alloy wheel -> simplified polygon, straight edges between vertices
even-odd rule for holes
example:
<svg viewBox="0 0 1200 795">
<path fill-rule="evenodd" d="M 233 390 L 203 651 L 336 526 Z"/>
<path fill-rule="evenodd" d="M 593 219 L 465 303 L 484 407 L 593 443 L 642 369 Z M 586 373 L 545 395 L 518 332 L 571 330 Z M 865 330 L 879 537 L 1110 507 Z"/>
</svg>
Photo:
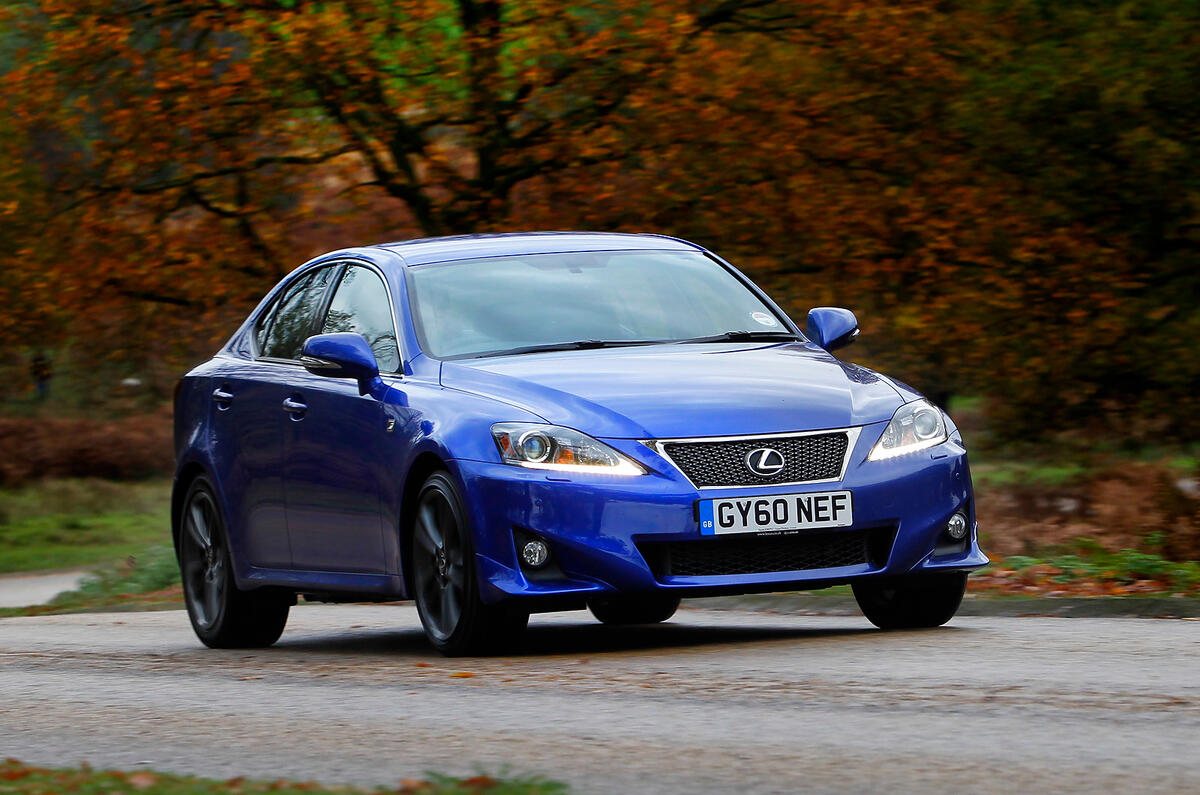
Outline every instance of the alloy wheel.
<svg viewBox="0 0 1200 795">
<path fill-rule="evenodd" d="M 453 506 L 445 493 L 438 488 L 427 489 L 421 497 L 414 530 L 415 550 L 416 597 L 427 620 L 429 631 L 441 641 L 449 638 L 458 625 L 462 615 L 466 591 L 465 554 L 462 535 L 462 525 Z"/>
<path fill-rule="evenodd" d="M 181 547 L 182 577 L 188 604 L 199 627 L 206 630 L 215 626 L 219 619 L 228 582 L 228 574 L 222 536 L 218 531 L 218 519 L 214 502 L 206 491 L 196 490 L 192 495 L 185 514 Z"/>
</svg>

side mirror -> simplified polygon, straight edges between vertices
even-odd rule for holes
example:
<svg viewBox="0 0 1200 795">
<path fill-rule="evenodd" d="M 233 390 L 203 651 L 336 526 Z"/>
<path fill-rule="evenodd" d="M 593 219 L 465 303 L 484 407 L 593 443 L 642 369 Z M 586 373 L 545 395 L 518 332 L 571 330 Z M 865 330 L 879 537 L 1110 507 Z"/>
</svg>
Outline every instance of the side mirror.
<svg viewBox="0 0 1200 795">
<path fill-rule="evenodd" d="M 371 383 L 379 376 L 378 362 L 372 349 L 361 335 L 351 332 L 339 332 L 312 336 L 305 341 L 300 359 L 301 364 L 311 373 L 328 377 L 356 379 L 359 385 L 360 394 L 367 394 Z"/>
<path fill-rule="evenodd" d="M 847 309 L 836 307 L 818 307 L 810 310 L 807 317 L 807 336 L 816 344 L 828 351 L 843 347 L 854 341 L 859 334 L 858 323 L 854 313 Z"/>
</svg>

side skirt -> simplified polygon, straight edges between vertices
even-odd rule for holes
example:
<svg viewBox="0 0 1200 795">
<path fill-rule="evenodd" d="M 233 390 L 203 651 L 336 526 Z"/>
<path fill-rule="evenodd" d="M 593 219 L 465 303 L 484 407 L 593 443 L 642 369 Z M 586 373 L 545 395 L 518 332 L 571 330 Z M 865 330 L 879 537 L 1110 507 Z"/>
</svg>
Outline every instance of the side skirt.
<svg viewBox="0 0 1200 795">
<path fill-rule="evenodd" d="M 328 597 L 327 601 L 382 601 L 407 599 L 403 581 L 400 575 L 261 568 L 248 566 L 248 571 L 238 572 L 237 583 L 239 588 L 247 590 L 263 587 L 280 587 L 315 596 Z M 363 598 L 355 599 L 356 594 Z"/>
</svg>

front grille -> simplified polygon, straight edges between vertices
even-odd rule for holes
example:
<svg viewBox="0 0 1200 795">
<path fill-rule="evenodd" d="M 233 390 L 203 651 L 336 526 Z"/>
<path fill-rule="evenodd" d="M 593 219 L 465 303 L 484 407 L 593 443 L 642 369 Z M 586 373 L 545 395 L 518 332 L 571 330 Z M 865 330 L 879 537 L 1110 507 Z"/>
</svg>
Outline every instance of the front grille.
<svg viewBox="0 0 1200 795">
<path fill-rule="evenodd" d="M 799 483 L 840 478 L 848 444 L 848 432 L 838 431 L 833 433 L 798 436 L 716 441 L 662 442 L 662 449 L 696 487 L 747 486 L 781 483 Z M 747 464 L 747 454 L 763 448 L 776 450 L 784 457 L 784 467 L 771 476 L 761 476 L 750 470 Z"/>
<path fill-rule="evenodd" d="M 673 576 L 714 576 L 814 570 L 870 563 L 874 567 L 885 566 L 894 538 L 894 529 L 871 529 L 775 536 L 736 536 L 707 538 L 698 540 L 639 543 L 639 548 L 658 580 Z"/>
</svg>

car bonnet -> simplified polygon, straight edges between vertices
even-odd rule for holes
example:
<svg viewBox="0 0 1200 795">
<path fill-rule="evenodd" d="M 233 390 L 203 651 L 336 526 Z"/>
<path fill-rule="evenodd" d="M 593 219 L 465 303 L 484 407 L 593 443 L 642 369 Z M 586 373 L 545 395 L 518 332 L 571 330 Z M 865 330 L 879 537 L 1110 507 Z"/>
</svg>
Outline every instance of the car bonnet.
<svg viewBox="0 0 1200 795">
<path fill-rule="evenodd" d="M 868 369 L 842 362 L 810 343 L 721 343 L 717 344 L 669 344 L 641 347 L 556 352 L 445 361 L 441 376 L 443 386 L 482 395 L 525 409 L 554 424 L 571 427 L 598 437 L 655 439 L 756 434 L 848 427 L 888 420 L 903 401 L 889 382 Z"/>
</svg>

